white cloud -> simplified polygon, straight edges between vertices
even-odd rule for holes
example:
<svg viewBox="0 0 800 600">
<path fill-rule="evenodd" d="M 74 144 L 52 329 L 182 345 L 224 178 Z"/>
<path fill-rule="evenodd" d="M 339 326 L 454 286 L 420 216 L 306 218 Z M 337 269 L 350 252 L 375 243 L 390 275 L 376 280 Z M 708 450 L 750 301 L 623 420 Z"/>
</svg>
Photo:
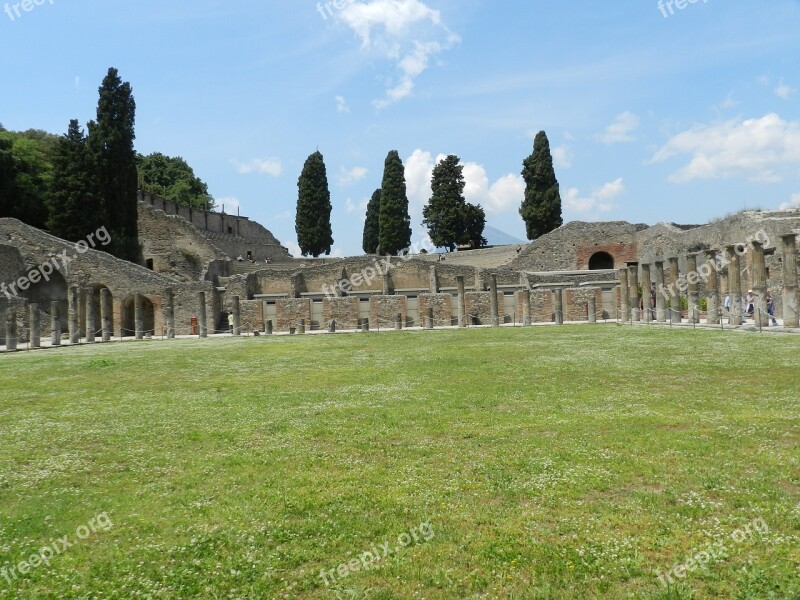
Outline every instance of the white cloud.
<svg viewBox="0 0 800 600">
<path fill-rule="evenodd" d="M 563 145 L 553 148 L 552 152 L 553 162 L 555 167 L 567 169 L 572 166 L 573 153 L 570 147 L 566 145 Z"/>
<path fill-rule="evenodd" d="M 775 95 L 780 98 L 788 100 L 795 92 L 796 90 L 788 85 L 784 83 L 783 79 L 781 79 L 778 85 L 774 90 Z"/>
<path fill-rule="evenodd" d="M 340 186 L 345 187 L 351 186 L 355 183 L 364 179 L 368 172 L 367 168 L 361 167 L 356 167 L 348 170 L 342 167 L 339 174 L 338 179 Z"/>
<path fill-rule="evenodd" d="M 595 213 L 603 213 L 608 212 L 613 209 L 614 205 L 611 201 L 624 193 L 625 189 L 622 178 L 618 178 L 612 182 L 608 182 L 596 190 L 588 196 L 581 196 L 580 192 L 578 188 L 571 188 L 566 191 L 563 198 L 563 204 L 566 211 L 575 214 L 585 215 Z"/>
<path fill-rule="evenodd" d="M 771 113 L 761 118 L 745 120 L 736 119 L 708 125 L 698 125 L 671 138 L 651 159 L 650 163 L 662 162 L 673 157 L 687 154 L 692 157 L 689 163 L 669 176 L 669 180 L 676 183 L 683 183 L 698 179 L 724 178 L 742 175 L 752 181 L 773 183 L 782 180 L 784 168 L 795 169 L 800 168 L 800 121 L 783 121 L 777 114 Z"/>
<path fill-rule="evenodd" d="M 462 163 L 465 183 L 464 196 L 467 202 L 481 205 L 487 213 L 502 213 L 517 208 L 523 200 L 525 185 L 521 176 L 513 174 L 504 175 L 490 185 L 490 181 L 485 169 L 482 165 L 472 162 Z M 405 174 L 409 209 L 412 216 L 421 215 L 422 209 L 427 203 L 432 193 L 430 185 L 434 167 L 447 156 L 439 153 L 434 160 L 431 153 L 418 149 L 405 161 Z"/>
<path fill-rule="evenodd" d="M 609 145 L 617 143 L 633 141 L 635 139 L 632 133 L 638 128 L 640 121 L 638 116 L 627 111 L 617 115 L 613 123 L 608 126 L 602 134 L 595 136 L 597 140 L 604 144 Z"/>
<path fill-rule="evenodd" d="M 287 221 L 293 219 L 294 213 L 290 210 L 286 210 L 274 216 L 273 219 L 275 221 Z"/>
<path fill-rule="evenodd" d="M 349 113 L 350 109 L 344 97 L 342 96 L 336 96 L 335 99 L 337 108 L 337 112 L 342 113 Z"/>
<path fill-rule="evenodd" d="M 330 257 L 343 258 L 344 254 L 342 249 L 338 247 L 334 247 L 331 251 L 330 256 L 329 254 Z"/>
<path fill-rule="evenodd" d="M 240 201 L 235 197 L 224 197 L 220 198 L 215 198 L 216 205 L 221 208 L 224 206 L 226 213 L 230 213 L 232 208 L 235 212 L 235 210 L 241 207 Z"/>
<path fill-rule="evenodd" d="M 800 209 L 800 193 L 796 193 L 798 194 L 793 194 L 791 199 L 789 202 L 783 203 L 779 206 L 779 210 L 787 210 Z"/>
<path fill-rule="evenodd" d="M 432 9 L 419 0 L 369 0 L 348 5 L 337 14 L 337 18 L 353 30 L 362 42 L 362 48 L 394 62 L 399 72 L 399 79 L 389 84 L 384 98 L 373 102 L 377 109 L 384 108 L 412 94 L 416 78 L 429 68 L 431 58 L 447 50 L 460 41 L 459 37 L 448 29 L 442 21 L 440 12 Z"/>
<path fill-rule="evenodd" d="M 275 158 L 267 159 L 256 159 L 246 162 L 241 162 L 235 159 L 230 162 L 236 167 L 238 174 L 251 174 L 253 173 L 270 175 L 276 177 L 281 175 L 283 170 L 282 164 L 280 160 Z"/>
</svg>

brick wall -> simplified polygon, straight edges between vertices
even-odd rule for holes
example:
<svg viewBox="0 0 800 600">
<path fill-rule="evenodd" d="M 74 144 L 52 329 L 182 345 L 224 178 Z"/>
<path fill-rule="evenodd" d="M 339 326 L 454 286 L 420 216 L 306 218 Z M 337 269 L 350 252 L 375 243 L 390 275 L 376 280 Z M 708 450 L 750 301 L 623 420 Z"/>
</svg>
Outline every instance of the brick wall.
<svg viewBox="0 0 800 600">
<path fill-rule="evenodd" d="M 451 294 L 421 294 L 419 297 L 419 304 L 420 322 L 424 325 L 427 312 L 429 308 L 433 308 L 434 326 L 439 327 L 452 325 L 452 318 L 455 311 L 457 314 L 457 306 Z"/>
<path fill-rule="evenodd" d="M 469 292 L 465 294 L 465 299 L 467 318 L 467 324 L 473 324 L 486 325 L 491 324 L 491 313 L 490 292 Z M 504 320 L 505 313 L 504 300 L 504 294 L 498 291 L 498 314 L 501 324 Z M 477 318 L 477 323 L 474 322 Z"/>
<path fill-rule="evenodd" d="M 311 299 L 281 299 L 276 301 L 276 330 L 285 332 L 289 330 L 289 327 L 296 327 L 301 319 L 305 320 L 307 331 L 311 326 Z"/>
<path fill-rule="evenodd" d="M 337 298 L 325 298 L 323 301 L 323 307 L 324 323 L 320 325 L 325 329 L 332 318 L 336 321 L 337 328 L 346 329 L 356 327 L 358 320 L 359 299 L 356 297 L 339 297 Z"/>
<path fill-rule="evenodd" d="M 370 328 L 372 329 L 393 327 L 395 323 L 397 314 L 402 315 L 402 320 L 405 325 L 407 319 L 406 300 L 406 296 L 372 296 L 370 299 Z"/>
</svg>

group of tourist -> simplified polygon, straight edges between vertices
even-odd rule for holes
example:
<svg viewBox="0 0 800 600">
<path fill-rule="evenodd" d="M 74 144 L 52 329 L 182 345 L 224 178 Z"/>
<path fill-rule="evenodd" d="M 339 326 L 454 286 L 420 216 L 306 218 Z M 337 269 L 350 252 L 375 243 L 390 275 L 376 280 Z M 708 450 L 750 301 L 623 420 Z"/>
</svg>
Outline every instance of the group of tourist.
<svg viewBox="0 0 800 600">
<path fill-rule="evenodd" d="M 755 301 L 756 297 L 752 289 L 749 289 L 746 296 L 743 298 L 742 315 L 743 321 L 748 318 L 755 319 Z M 774 300 L 771 293 L 768 289 L 765 296 L 765 300 L 767 307 L 767 311 L 773 325 L 777 325 L 778 321 L 774 316 Z M 733 309 L 730 295 L 726 295 L 723 304 L 724 309 L 730 314 Z"/>
<path fill-rule="evenodd" d="M 755 315 L 755 294 L 751 288 L 743 299 L 742 306 L 742 317 L 744 321 L 748 318 L 754 319 Z M 771 292 L 767 289 L 765 297 L 768 315 L 771 320 L 772 325 L 777 325 L 778 321 L 774 316 L 774 300 Z M 650 294 L 648 309 L 651 313 L 653 321 L 656 319 L 656 286 L 652 283 Z M 731 313 L 731 300 L 730 295 L 726 295 L 723 303 L 723 307 L 727 313 Z M 645 310 L 644 305 L 644 297 L 639 300 L 639 307 L 641 311 Z"/>
</svg>

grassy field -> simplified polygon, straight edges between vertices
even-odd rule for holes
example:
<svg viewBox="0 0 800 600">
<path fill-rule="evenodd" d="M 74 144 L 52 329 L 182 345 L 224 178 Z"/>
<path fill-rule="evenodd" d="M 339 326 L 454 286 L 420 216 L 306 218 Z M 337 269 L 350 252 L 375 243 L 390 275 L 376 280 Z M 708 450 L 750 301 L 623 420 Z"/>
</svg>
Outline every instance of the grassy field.
<svg viewBox="0 0 800 600">
<path fill-rule="evenodd" d="M 426 598 L 800 598 L 800 336 L 620 327 L 614 325 L 254 338 L 129 343 L 0 356 L 0 568 L 0 598 Z"/>
</svg>

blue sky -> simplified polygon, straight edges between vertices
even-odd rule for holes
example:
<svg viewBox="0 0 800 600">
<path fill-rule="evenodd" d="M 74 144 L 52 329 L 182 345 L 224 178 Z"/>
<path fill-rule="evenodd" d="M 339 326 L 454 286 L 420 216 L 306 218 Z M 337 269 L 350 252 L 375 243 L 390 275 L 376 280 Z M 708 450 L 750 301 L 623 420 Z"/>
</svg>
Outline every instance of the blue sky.
<svg viewBox="0 0 800 600">
<path fill-rule="evenodd" d="M 295 248 L 294 219 L 298 176 L 305 158 L 318 148 L 325 156 L 333 204 L 334 255 L 359 254 L 366 200 L 380 183 L 387 151 L 397 149 L 405 163 L 415 240 L 422 236 L 421 209 L 429 194 L 429 175 L 439 154 L 457 154 L 465 165 L 468 200 L 485 206 L 488 224 L 523 239 L 525 229 L 518 213 L 523 188 L 519 174 L 537 131 L 546 130 L 554 155 L 566 220 L 699 223 L 747 207 L 768 209 L 800 204 L 800 2 L 796 0 L 672 0 L 571 1 L 407 0 L 170 0 L 37 0 L 0 2 L 0 49 L 4 58 L 0 78 L 0 121 L 8 129 L 38 128 L 62 134 L 73 117 L 84 123 L 95 116 L 98 86 L 110 65 L 132 84 L 137 104 L 137 150 L 185 157 L 221 203 L 263 223 L 287 246 Z"/>
</svg>

